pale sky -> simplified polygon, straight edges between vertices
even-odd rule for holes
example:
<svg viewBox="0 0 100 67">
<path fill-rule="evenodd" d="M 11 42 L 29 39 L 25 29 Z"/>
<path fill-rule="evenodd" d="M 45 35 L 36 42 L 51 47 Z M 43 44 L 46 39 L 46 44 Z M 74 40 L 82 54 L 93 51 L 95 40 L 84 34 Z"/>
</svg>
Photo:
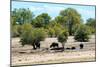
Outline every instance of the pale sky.
<svg viewBox="0 0 100 67">
<path fill-rule="evenodd" d="M 42 13 L 48 13 L 52 18 L 53 19 L 57 16 L 59 15 L 60 11 L 65 9 L 68 8 L 73 8 L 77 10 L 81 15 L 83 20 L 84 20 L 85 23 L 87 19 L 90 18 L 95 18 L 95 6 L 83 5 L 79 5 L 65 4 L 60 4 L 50 3 L 46 3 L 40 2 L 42 3 L 38 2 L 26 2 L 16 1 L 12 1 L 12 11 L 14 8 L 18 8 L 16 9 L 21 8 L 28 8 L 32 11 L 35 16 L 36 16 Z"/>
</svg>

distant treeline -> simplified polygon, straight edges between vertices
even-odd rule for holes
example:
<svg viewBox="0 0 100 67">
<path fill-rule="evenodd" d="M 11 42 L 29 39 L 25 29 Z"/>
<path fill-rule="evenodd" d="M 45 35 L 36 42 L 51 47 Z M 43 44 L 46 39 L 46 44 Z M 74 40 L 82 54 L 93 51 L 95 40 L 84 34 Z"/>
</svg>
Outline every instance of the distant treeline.
<svg viewBox="0 0 100 67">
<path fill-rule="evenodd" d="M 84 22 L 82 18 L 81 19 L 81 15 L 77 12 L 78 11 L 72 8 L 68 8 L 64 10 L 60 11 L 60 12 L 59 16 L 58 16 L 54 18 L 56 19 L 52 20 L 48 13 L 43 13 L 35 17 L 35 16 L 34 12 L 31 12 L 28 7 L 27 9 L 24 8 L 20 8 L 18 9 L 14 9 L 11 13 L 11 23 L 13 26 L 16 25 L 22 25 L 26 23 L 28 23 L 32 25 L 32 27 L 39 28 L 47 28 L 53 25 L 59 25 L 57 26 L 61 25 L 63 27 L 67 28 L 69 33 L 69 35 L 74 35 L 76 29 L 74 29 L 80 25 L 80 24 L 84 24 Z M 92 30 L 91 28 L 93 34 L 95 31 L 95 18 L 87 18 L 87 21 L 85 25 L 86 25 L 92 28 Z"/>
</svg>

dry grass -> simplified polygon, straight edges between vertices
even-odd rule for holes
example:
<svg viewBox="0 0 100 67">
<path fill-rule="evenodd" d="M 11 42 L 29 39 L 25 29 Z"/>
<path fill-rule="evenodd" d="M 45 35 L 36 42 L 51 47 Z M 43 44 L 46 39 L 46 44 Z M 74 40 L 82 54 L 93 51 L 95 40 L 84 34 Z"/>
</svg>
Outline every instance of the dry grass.
<svg viewBox="0 0 100 67">
<path fill-rule="evenodd" d="M 12 49 L 11 47 L 12 51 L 12 58 L 11 56 L 12 62 L 12 66 L 20 65 L 24 65 L 37 64 L 41 64 L 56 63 L 75 62 L 90 61 L 95 61 L 95 36 L 91 36 L 91 38 L 89 42 L 85 42 L 84 44 L 84 46 L 85 44 L 84 49 L 79 49 L 79 46 L 80 42 L 75 42 L 73 38 L 73 36 L 70 36 L 68 39 L 67 43 L 66 43 L 65 47 L 71 47 L 73 46 L 77 48 L 74 50 L 66 50 L 63 52 L 57 52 L 49 50 L 45 50 L 45 48 L 49 48 L 50 44 L 53 42 L 58 42 L 56 38 L 46 38 L 44 42 L 43 40 L 41 43 L 41 49 L 37 50 L 32 50 L 32 46 L 28 45 L 27 45 L 23 47 L 21 45 L 19 41 L 21 39 L 17 38 L 12 38 Z M 61 43 L 58 44 L 61 46 Z"/>
</svg>

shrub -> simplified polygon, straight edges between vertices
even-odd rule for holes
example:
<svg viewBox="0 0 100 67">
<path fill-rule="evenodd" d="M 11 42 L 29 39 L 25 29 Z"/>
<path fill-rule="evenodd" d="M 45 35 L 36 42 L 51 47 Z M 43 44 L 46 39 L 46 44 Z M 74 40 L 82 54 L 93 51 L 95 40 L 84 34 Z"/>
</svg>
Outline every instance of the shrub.
<svg viewBox="0 0 100 67">
<path fill-rule="evenodd" d="M 12 37 L 16 37 L 20 36 L 21 32 L 21 26 L 19 25 L 15 25 L 11 27 L 12 31 L 11 30 Z"/>
<path fill-rule="evenodd" d="M 49 28 L 48 31 L 48 35 L 49 37 L 53 37 L 55 34 L 55 30 L 51 28 Z"/>
<path fill-rule="evenodd" d="M 46 35 L 45 29 L 41 28 L 37 28 L 33 30 L 33 35 L 34 39 L 40 41 L 44 40 L 47 34 Z"/>
<path fill-rule="evenodd" d="M 68 37 L 68 31 L 67 30 L 63 30 L 59 35 L 58 37 L 58 41 L 62 43 L 62 44 L 63 49 L 66 41 L 67 41 Z"/>
<path fill-rule="evenodd" d="M 72 30 L 72 35 L 75 35 L 76 32 L 80 25 L 81 24 L 75 24 L 77 25 L 73 25 Z"/>
<path fill-rule="evenodd" d="M 23 32 L 23 34 L 21 36 L 21 40 L 23 47 L 25 45 L 29 45 L 29 44 L 33 46 L 33 49 L 37 49 L 35 48 L 36 44 L 35 46 L 34 42 L 38 41 L 38 43 L 43 40 L 45 39 L 46 35 L 46 33 L 44 29 L 42 28 L 36 28 L 32 29 L 28 31 Z"/>
<path fill-rule="evenodd" d="M 95 28 L 88 26 L 87 26 L 91 34 L 95 34 L 96 30 Z"/>
<path fill-rule="evenodd" d="M 80 26 L 75 33 L 75 35 L 74 39 L 81 42 L 87 42 L 89 40 L 89 36 L 91 32 L 90 31 L 88 27 L 84 25 L 80 25 Z"/>
<path fill-rule="evenodd" d="M 62 43 L 63 43 L 64 41 L 65 43 L 68 38 L 68 32 L 67 31 L 63 31 L 63 32 L 59 34 L 58 39 L 58 41 Z"/>
<path fill-rule="evenodd" d="M 57 23 L 53 28 L 55 32 L 55 37 L 58 37 L 65 29 L 61 24 Z"/>
<path fill-rule="evenodd" d="M 47 28 L 48 29 L 48 34 L 50 37 L 58 37 L 59 35 L 62 31 L 65 30 L 66 28 L 63 27 L 62 25 L 53 21 L 53 22 L 50 23 Z M 53 23 L 54 22 L 54 23 Z"/>
<path fill-rule="evenodd" d="M 24 32 L 31 31 L 33 28 L 31 24 L 29 23 L 24 23 L 22 26 L 21 32 L 23 33 Z"/>
</svg>

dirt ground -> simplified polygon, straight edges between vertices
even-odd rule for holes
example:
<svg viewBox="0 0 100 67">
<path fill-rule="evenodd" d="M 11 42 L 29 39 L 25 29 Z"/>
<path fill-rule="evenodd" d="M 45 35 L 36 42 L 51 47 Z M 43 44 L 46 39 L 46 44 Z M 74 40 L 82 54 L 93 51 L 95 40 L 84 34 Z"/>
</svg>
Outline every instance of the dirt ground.
<svg viewBox="0 0 100 67">
<path fill-rule="evenodd" d="M 41 41 L 41 49 L 36 50 L 32 50 L 32 46 L 30 45 L 25 45 L 23 48 L 22 46 L 20 42 L 19 43 L 20 39 L 21 38 L 12 38 L 11 45 L 11 62 L 12 66 L 21 65 L 28 65 L 41 64 L 56 63 L 61 63 L 74 62 L 78 62 L 91 61 L 95 61 L 95 44 L 96 46 L 95 41 L 95 36 L 93 35 L 91 35 L 91 40 L 90 38 L 89 42 L 83 42 L 84 46 L 84 48 L 82 49 L 79 48 L 79 44 L 82 42 L 76 42 L 73 38 L 73 36 L 69 36 L 67 41 L 65 45 L 65 49 L 66 48 L 76 47 L 76 49 L 72 50 L 68 50 L 66 49 L 65 51 L 61 52 L 56 51 L 48 49 L 46 48 L 50 48 L 51 43 L 54 42 L 58 42 L 60 47 L 62 46 L 61 43 L 60 44 L 57 40 L 57 38 L 47 38 L 43 41 Z"/>
</svg>

